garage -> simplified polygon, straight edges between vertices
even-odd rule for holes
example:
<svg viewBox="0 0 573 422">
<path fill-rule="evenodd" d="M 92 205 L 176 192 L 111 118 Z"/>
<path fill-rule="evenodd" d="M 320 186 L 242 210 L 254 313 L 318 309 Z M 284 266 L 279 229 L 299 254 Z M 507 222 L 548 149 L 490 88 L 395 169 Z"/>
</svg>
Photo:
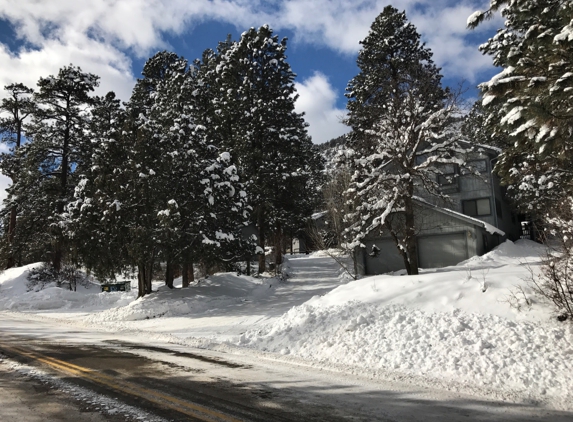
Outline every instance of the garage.
<svg viewBox="0 0 573 422">
<path fill-rule="evenodd" d="M 422 268 L 437 268 L 455 265 L 464 260 L 468 259 L 468 253 L 466 233 L 464 232 L 419 237 L 418 241 L 418 246 L 419 266 Z"/>
</svg>

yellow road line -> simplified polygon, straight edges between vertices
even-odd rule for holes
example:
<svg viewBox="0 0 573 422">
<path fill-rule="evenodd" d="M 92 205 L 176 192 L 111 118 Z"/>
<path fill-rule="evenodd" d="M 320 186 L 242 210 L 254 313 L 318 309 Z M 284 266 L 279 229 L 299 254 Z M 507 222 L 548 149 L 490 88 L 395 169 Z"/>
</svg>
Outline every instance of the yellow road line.
<svg viewBox="0 0 573 422">
<path fill-rule="evenodd" d="M 66 362 L 55 358 L 24 350 L 18 347 L 11 347 L 3 345 L 2 348 L 38 361 L 62 372 L 69 373 L 79 377 L 88 379 L 96 383 L 104 385 L 115 390 L 145 399 L 162 407 L 166 407 L 200 420 L 208 422 L 220 421 L 231 422 L 241 422 L 240 420 L 203 406 L 178 399 L 162 393 L 138 386 L 126 381 L 119 381 L 108 375 L 83 367 Z"/>
</svg>

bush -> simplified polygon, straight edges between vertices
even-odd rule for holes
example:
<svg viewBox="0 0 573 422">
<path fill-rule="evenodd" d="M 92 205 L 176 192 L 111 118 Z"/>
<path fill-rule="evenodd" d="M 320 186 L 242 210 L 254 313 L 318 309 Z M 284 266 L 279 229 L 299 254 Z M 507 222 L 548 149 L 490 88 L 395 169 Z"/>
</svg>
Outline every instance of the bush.
<svg viewBox="0 0 573 422">
<path fill-rule="evenodd" d="M 570 247 L 562 251 L 558 256 L 549 256 L 544 259 L 541 269 L 541 274 L 533 278 L 534 289 L 536 293 L 553 303 L 558 313 L 558 319 L 561 321 L 568 320 L 573 321 L 573 253 Z"/>
<path fill-rule="evenodd" d="M 554 242 L 559 245 L 553 254 L 549 254 L 542 260 L 541 274 L 533 277 L 534 291 L 554 304 L 560 321 L 568 320 L 573 322 L 573 198 L 567 198 L 552 210 L 551 214 L 547 216 L 546 243 Z"/>
<path fill-rule="evenodd" d="M 41 266 L 33 269 L 29 272 L 28 276 L 27 291 L 38 291 L 50 286 L 54 286 L 62 288 L 68 288 L 69 290 L 76 291 L 78 284 L 87 287 L 90 283 L 89 278 L 81 271 L 73 265 L 64 265 L 58 272 L 50 263 L 43 263 Z"/>
</svg>

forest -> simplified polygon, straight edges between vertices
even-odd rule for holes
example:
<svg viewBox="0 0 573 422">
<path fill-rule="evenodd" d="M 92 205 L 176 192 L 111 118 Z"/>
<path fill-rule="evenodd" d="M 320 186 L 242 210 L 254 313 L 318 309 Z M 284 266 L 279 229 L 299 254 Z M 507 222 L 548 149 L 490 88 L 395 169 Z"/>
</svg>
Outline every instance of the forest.
<svg viewBox="0 0 573 422">
<path fill-rule="evenodd" d="M 348 100 L 345 121 L 352 131 L 321 154 L 308 135 L 303 115 L 295 112 L 295 75 L 286 60 L 286 39 L 280 40 L 267 25 L 244 32 L 237 42 L 228 38 L 193 62 L 163 50 L 148 60 L 128 102 L 122 105 L 112 92 L 102 97 L 92 95 L 99 78 L 72 65 L 62 68 L 58 75 L 41 78 L 33 89 L 20 84 L 8 85 L 1 105 L 3 141 L 10 145 L 10 152 L 2 155 L 1 172 L 13 179 L 2 211 L 3 233 L 0 255 L 4 268 L 45 260 L 56 273 L 68 266 L 86 268 L 103 281 L 130 269 L 137 268 L 140 296 L 150 293 L 154 264 L 165 263 L 167 286 L 180 273 L 186 286 L 192 278 L 194 265 L 230 269 L 258 254 L 258 273 L 266 271 L 265 250 L 274 246 L 277 265 L 287 240 L 306 228 L 313 212 L 328 210 L 328 242 L 352 252 L 372 230 L 390 232 L 410 274 L 418 274 L 413 204 L 416 189 L 421 186 L 435 196 L 446 196 L 438 184 L 445 165 L 454 164 L 473 172 L 462 157 L 478 145 L 487 145 L 500 149 L 495 168 L 517 212 L 529 215 L 541 240 L 559 252 L 548 257 L 538 286 L 568 315 L 573 316 L 570 269 L 573 259 L 572 85 L 573 4 L 556 0 L 515 2 L 502 0 L 491 2 L 490 9 L 472 14 L 467 23 L 470 29 L 501 12 L 506 26 L 479 48 L 501 69 L 491 80 L 480 84 L 481 97 L 469 111 L 462 108 L 459 91 L 441 85 L 442 76 L 417 30 L 404 13 L 388 5 L 374 21 L 357 57 L 359 73 L 349 82 L 346 93 Z M 245 235 L 245 227 L 255 227 L 255 235 Z"/>
</svg>

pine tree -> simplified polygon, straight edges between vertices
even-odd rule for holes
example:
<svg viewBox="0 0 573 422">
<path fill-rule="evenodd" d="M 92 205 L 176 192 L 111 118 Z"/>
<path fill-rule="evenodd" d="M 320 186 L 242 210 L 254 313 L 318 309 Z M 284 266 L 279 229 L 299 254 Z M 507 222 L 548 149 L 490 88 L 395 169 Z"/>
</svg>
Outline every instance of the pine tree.
<svg viewBox="0 0 573 422">
<path fill-rule="evenodd" d="M 163 245 L 170 245 L 165 251 L 165 259 L 169 264 L 181 263 L 185 274 L 192 274 L 192 262 L 235 262 L 246 254 L 252 254 L 249 245 L 241 241 L 240 228 L 245 225 L 249 215 L 246 204 L 246 194 L 240 181 L 231 155 L 224 148 L 217 136 L 203 125 L 205 107 L 199 92 L 202 88 L 195 66 L 187 70 L 186 61 L 181 72 L 172 72 L 160 85 L 154 98 L 155 104 L 152 109 L 159 125 L 164 128 L 162 139 L 166 147 L 165 160 L 169 169 L 166 187 L 168 199 L 160 213 L 164 231 Z M 172 280 L 167 284 L 172 286 Z"/>
<path fill-rule="evenodd" d="M 42 224 L 49 224 L 50 245 L 46 245 L 51 252 L 51 261 L 56 272 L 60 269 L 65 251 L 65 239 L 62 229 L 62 220 L 66 206 L 73 197 L 76 171 L 88 163 L 83 162 L 87 156 L 82 152 L 89 148 L 90 142 L 88 135 L 89 115 L 93 99 L 90 94 L 98 85 L 98 76 L 82 72 L 81 68 L 70 65 L 61 69 L 57 76 L 40 78 L 34 100 L 38 104 L 31 123 L 27 128 L 26 135 L 33 141 L 26 145 L 24 166 L 26 174 L 14 187 L 14 194 L 27 200 L 26 208 L 22 210 L 23 217 L 31 226 L 32 234 L 44 235 Z"/>
<path fill-rule="evenodd" d="M 197 123 L 195 69 L 189 69 L 185 59 L 169 52 L 160 52 L 148 60 L 143 69 L 143 78 L 138 81 L 126 111 L 122 110 L 112 93 L 101 100 L 93 111 L 91 165 L 85 168 L 75 194 L 76 199 L 68 208 L 68 236 L 79 239 L 90 237 L 94 247 L 89 251 L 79 243 L 77 249 L 82 263 L 108 279 L 126 267 L 133 266 L 138 269 L 139 297 L 151 293 L 151 278 L 154 264 L 160 261 L 167 263 L 166 284 L 173 288 L 173 268 L 181 263 L 188 280 L 194 260 L 230 259 L 239 240 L 238 231 L 247 218 L 245 202 L 246 195 L 241 186 L 231 156 L 209 140 L 205 127 Z"/>
<path fill-rule="evenodd" d="M 258 232 L 259 260 L 259 272 L 265 271 L 265 258 L 263 253 L 269 236 L 281 239 L 283 231 L 310 214 L 307 199 L 318 198 L 311 181 L 319 172 L 315 151 L 306 132 L 303 116 L 294 111 L 296 96 L 294 82 L 295 75 L 286 60 L 286 39 L 280 40 L 267 25 L 257 29 L 252 28 L 242 34 L 240 40 L 235 43 L 226 42 L 219 45 L 218 53 L 211 56 L 209 64 L 205 70 L 204 83 L 211 87 L 213 110 L 208 116 L 212 130 L 216 132 L 238 163 L 239 175 L 245 183 Z M 281 250 L 277 248 L 276 255 L 280 257 Z"/>
<path fill-rule="evenodd" d="M 484 107 L 480 101 L 476 101 L 472 106 L 469 113 L 463 118 L 463 122 L 461 127 L 461 131 L 464 138 L 469 140 L 476 145 L 485 145 L 499 149 L 500 151 L 509 147 L 507 138 L 497 125 L 492 116 L 497 116 L 500 110 L 497 108 L 491 110 L 491 115 Z"/>
<path fill-rule="evenodd" d="M 93 272 L 96 277 L 102 281 L 115 280 L 116 275 L 127 269 L 130 264 L 127 253 L 129 218 L 122 205 L 128 195 L 126 164 L 128 160 L 128 146 L 122 133 L 126 123 L 126 114 L 115 94 L 111 92 L 104 97 L 97 97 L 93 108 L 90 129 L 91 148 L 84 152 L 90 155 L 90 165 L 79 170 L 78 182 L 74 192 L 74 200 L 68 204 L 65 217 L 65 234 L 71 245 L 74 258 L 84 266 Z"/>
<path fill-rule="evenodd" d="M 7 85 L 5 89 L 8 93 L 7 97 L 3 99 L 0 105 L 0 112 L 4 117 L 0 118 L 0 132 L 2 135 L 2 142 L 10 145 L 10 152 L 1 154 L 1 165 L 2 173 L 11 178 L 13 184 L 17 182 L 20 169 L 20 148 L 22 144 L 24 132 L 24 124 L 27 118 L 34 112 L 35 104 L 32 98 L 33 90 L 20 83 Z M 15 197 L 9 193 L 6 203 L 7 207 L 4 209 L 9 209 L 9 217 L 5 248 L 7 257 L 6 268 L 12 268 L 16 263 L 14 245 L 16 234 L 16 228 L 18 208 L 18 202 Z"/>
<path fill-rule="evenodd" d="M 463 159 L 459 158 L 464 151 L 457 141 L 451 117 L 456 111 L 449 91 L 441 88 L 441 75 L 432 60 L 432 52 L 420 42 L 420 36 L 413 25 L 407 21 L 405 14 L 388 5 L 372 24 L 369 34 L 363 41 L 357 62 L 361 72 L 348 83 L 347 92 L 349 114 L 345 122 L 353 128 L 347 140 L 348 165 L 353 175 L 348 195 L 353 202 L 358 204 L 355 210 L 346 216 L 347 221 L 357 221 L 347 234 L 350 248 L 359 247 L 364 236 L 385 231 L 394 239 L 409 274 L 418 274 L 416 227 L 414 219 L 414 197 L 421 192 L 439 197 L 447 197 L 441 191 L 436 177 L 442 173 L 442 166 L 450 164 L 463 165 Z"/>
<path fill-rule="evenodd" d="M 546 210 L 560 209 L 563 199 L 569 196 L 573 186 L 573 144 L 570 139 L 573 128 L 573 101 L 570 93 L 573 88 L 573 26 L 571 20 L 573 13 L 573 1 L 551 0 L 527 0 L 518 2 L 506 0 L 492 0 L 487 11 L 474 13 L 468 20 L 468 26 L 473 28 L 500 10 L 506 26 L 479 48 L 482 52 L 492 56 L 494 65 L 501 67 L 502 71 L 487 82 L 480 85 L 483 106 L 490 122 L 506 139 L 505 148 L 498 161 L 495 170 L 524 211 L 542 215 Z"/>
</svg>

